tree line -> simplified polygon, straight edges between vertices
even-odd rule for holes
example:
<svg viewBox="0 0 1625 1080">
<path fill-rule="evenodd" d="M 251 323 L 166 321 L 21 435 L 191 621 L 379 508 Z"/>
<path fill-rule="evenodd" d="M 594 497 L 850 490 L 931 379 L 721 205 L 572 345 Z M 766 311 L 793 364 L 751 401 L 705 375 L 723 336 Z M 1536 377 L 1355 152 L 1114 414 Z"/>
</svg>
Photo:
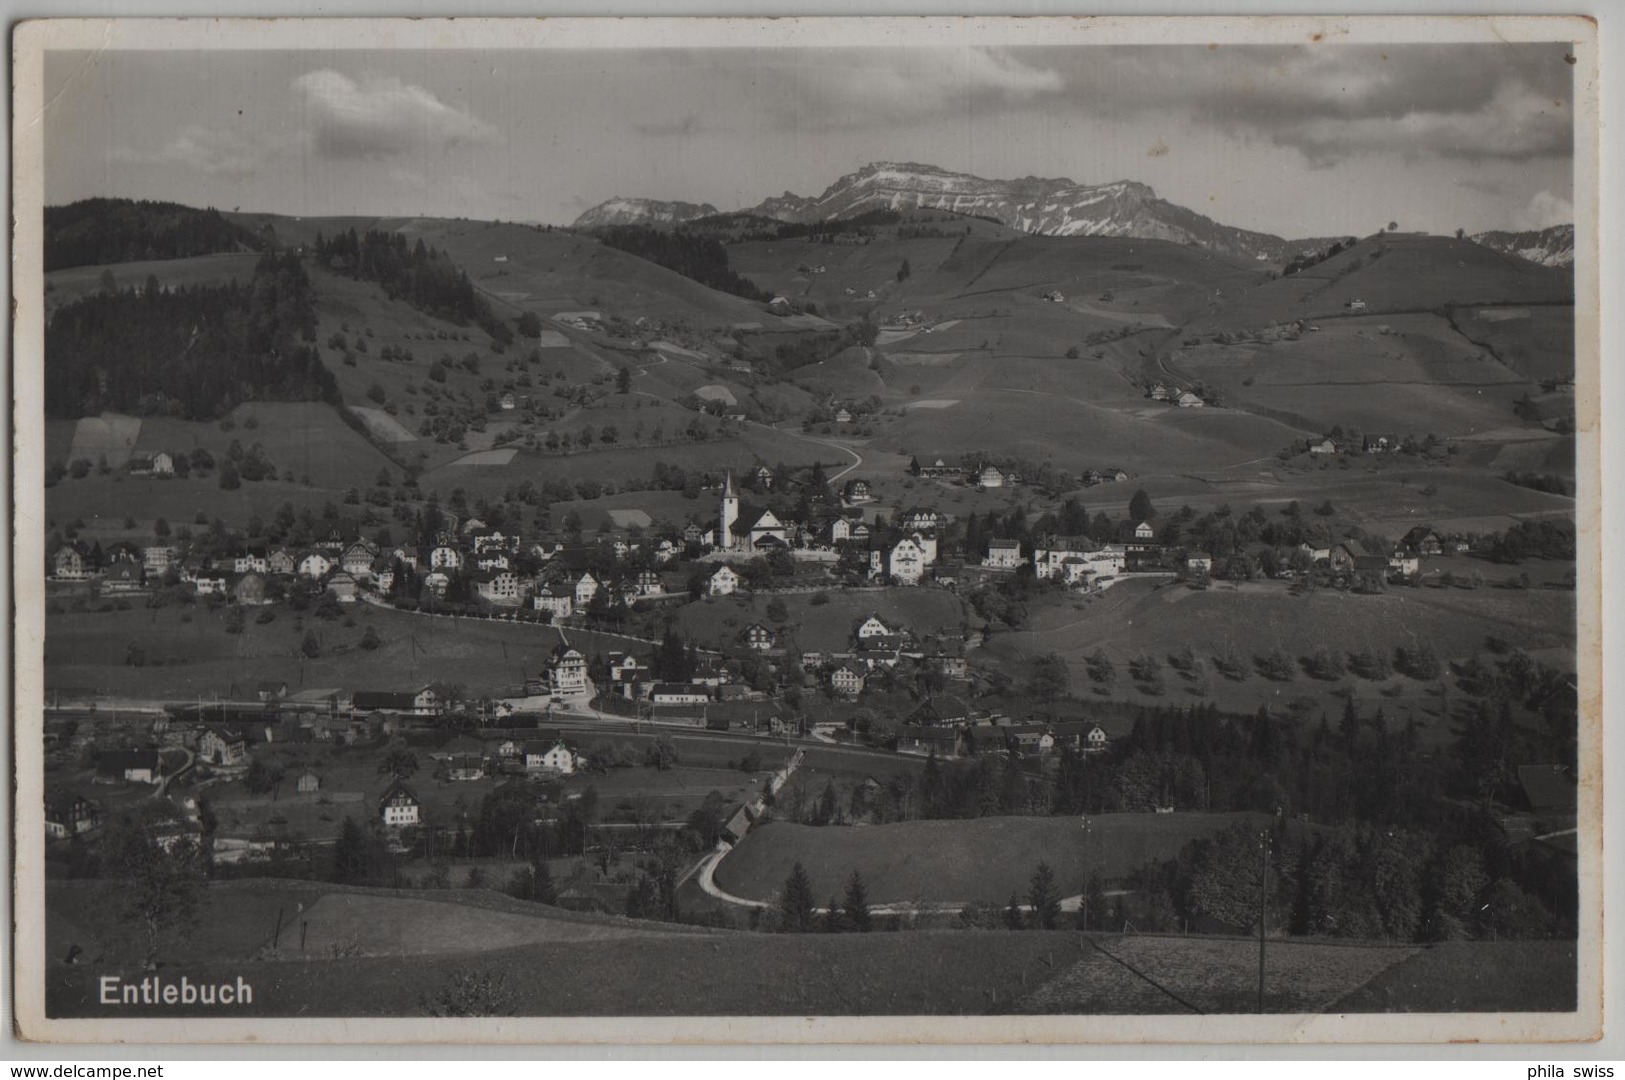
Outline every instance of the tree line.
<svg viewBox="0 0 1625 1080">
<path fill-rule="evenodd" d="M 495 315 L 487 301 L 476 292 L 467 274 L 443 252 L 424 243 L 421 238 L 410 246 L 402 233 L 370 229 L 359 235 L 353 228 L 328 238 L 318 233 L 314 247 L 316 258 L 324 267 L 353 278 L 379 283 L 389 298 L 403 300 L 421 312 L 461 326 L 475 323 L 502 347 L 513 341 L 513 329 Z"/>
<path fill-rule="evenodd" d="M 708 236 L 663 231 L 641 226 L 626 225 L 606 228 L 596 233 L 604 244 L 661 266 L 716 290 L 760 302 L 767 302 L 773 296 L 730 268 L 726 248 L 717 240 Z"/>
<path fill-rule="evenodd" d="M 341 394 L 314 345 L 315 317 L 310 283 L 296 255 L 263 255 L 250 282 L 163 289 L 152 276 L 142 289 L 104 289 L 57 310 L 46 328 L 45 398 L 48 417 L 74 418 L 112 410 L 143 415 L 170 415 L 196 420 L 219 418 L 246 401 L 323 401 L 339 405 Z"/>
<path fill-rule="evenodd" d="M 44 209 L 43 263 L 46 272 L 78 266 L 184 258 L 217 253 L 264 249 L 264 239 L 253 231 L 227 221 L 213 208 L 198 209 L 161 201 L 96 198 Z"/>
</svg>

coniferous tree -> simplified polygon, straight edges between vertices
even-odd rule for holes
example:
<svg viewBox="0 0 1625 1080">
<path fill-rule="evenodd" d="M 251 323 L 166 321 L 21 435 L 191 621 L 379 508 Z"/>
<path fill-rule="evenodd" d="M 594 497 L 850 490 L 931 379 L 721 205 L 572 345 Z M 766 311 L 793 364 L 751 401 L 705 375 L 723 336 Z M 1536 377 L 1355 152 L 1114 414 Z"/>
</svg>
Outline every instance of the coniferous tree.
<svg viewBox="0 0 1625 1080">
<path fill-rule="evenodd" d="M 847 923 L 855 932 L 866 933 L 872 930 L 872 917 L 868 902 L 866 888 L 858 871 L 854 870 L 848 880 L 842 909 Z"/>
<path fill-rule="evenodd" d="M 780 898 L 780 908 L 782 919 L 782 928 L 785 932 L 796 933 L 811 932 L 814 924 L 814 890 L 808 874 L 802 864 L 798 860 L 784 883 Z"/>
<path fill-rule="evenodd" d="M 1040 861 L 1030 880 L 1028 894 L 1028 903 L 1031 908 L 1035 924 L 1040 928 L 1048 930 L 1057 928 L 1061 910 L 1060 899 L 1053 871 L 1047 862 Z"/>
</svg>

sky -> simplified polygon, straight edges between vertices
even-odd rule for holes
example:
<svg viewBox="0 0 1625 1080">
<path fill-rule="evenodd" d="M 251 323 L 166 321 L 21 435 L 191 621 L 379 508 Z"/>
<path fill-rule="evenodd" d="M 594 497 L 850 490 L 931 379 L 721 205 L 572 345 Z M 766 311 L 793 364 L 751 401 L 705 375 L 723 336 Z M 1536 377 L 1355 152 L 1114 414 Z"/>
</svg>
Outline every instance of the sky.
<svg viewBox="0 0 1625 1080">
<path fill-rule="evenodd" d="M 987 47 L 933 43 L 914 47 L 302 51 L 52 52 L 45 63 L 46 201 L 54 205 L 100 194 L 299 215 L 440 216 L 564 223 L 611 196 L 677 199 L 737 210 L 786 191 L 810 196 L 871 161 L 919 162 L 990 178 L 1065 177 L 1079 183 L 1141 180 L 1167 199 L 1224 223 L 1290 237 L 1368 234 L 1390 223 L 1435 232 L 1538 228 L 1572 220 L 1572 72 L 1561 44 Z"/>
</svg>

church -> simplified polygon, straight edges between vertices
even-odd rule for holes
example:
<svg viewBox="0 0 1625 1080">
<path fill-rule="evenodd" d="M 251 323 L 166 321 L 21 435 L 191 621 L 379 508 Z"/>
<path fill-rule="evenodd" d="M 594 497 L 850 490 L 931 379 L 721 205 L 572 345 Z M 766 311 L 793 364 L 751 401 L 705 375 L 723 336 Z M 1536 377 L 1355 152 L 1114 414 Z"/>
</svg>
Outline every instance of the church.
<svg viewBox="0 0 1625 1080">
<path fill-rule="evenodd" d="M 720 502 L 718 524 L 714 534 L 715 546 L 720 551 L 732 554 L 750 555 L 765 554 L 775 550 L 784 550 L 789 548 L 793 530 L 770 510 L 764 510 L 748 528 L 742 528 L 740 500 L 730 470 L 726 475 Z"/>
</svg>

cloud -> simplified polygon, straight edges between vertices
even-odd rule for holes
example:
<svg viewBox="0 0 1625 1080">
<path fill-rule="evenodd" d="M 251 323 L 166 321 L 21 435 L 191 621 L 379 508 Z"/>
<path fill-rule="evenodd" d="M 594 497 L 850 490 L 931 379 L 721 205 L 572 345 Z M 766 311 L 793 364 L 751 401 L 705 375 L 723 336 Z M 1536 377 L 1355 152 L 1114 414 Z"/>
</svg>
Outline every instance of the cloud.
<svg viewBox="0 0 1625 1080">
<path fill-rule="evenodd" d="M 1296 149 L 1312 164 L 1323 168 L 1357 155 L 1382 153 L 1477 162 L 1566 156 L 1572 154 L 1572 70 L 1563 62 L 1564 46 L 1520 45 L 1348 45 L 1200 48 L 1180 46 L 1072 50 L 1064 66 L 1069 96 L 1094 115 L 1123 119 L 1173 112 L 1221 132 Z"/>
<path fill-rule="evenodd" d="M 189 170 L 209 175 L 237 179 L 245 178 L 256 172 L 269 154 L 279 147 L 273 142 L 247 139 L 232 130 L 190 125 L 153 151 L 138 151 L 122 145 L 112 152 L 113 160 L 121 162 L 180 166 Z"/>
<path fill-rule="evenodd" d="M 305 74 L 293 80 L 293 88 L 303 97 L 306 117 L 317 153 L 332 159 L 378 160 L 427 149 L 448 150 L 462 146 L 498 143 L 502 137 L 496 129 L 468 112 L 445 103 L 428 90 L 391 77 L 366 77 L 359 81 L 327 68 Z"/>
<path fill-rule="evenodd" d="M 1527 205 L 1513 215 L 1512 224 L 1513 229 L 1535 231 L 1559 224 L 1572 224 L 1575 219 L 1572 203 L 1567 199 L 1543 189 L 1535 194 Z"/>
</svg>

